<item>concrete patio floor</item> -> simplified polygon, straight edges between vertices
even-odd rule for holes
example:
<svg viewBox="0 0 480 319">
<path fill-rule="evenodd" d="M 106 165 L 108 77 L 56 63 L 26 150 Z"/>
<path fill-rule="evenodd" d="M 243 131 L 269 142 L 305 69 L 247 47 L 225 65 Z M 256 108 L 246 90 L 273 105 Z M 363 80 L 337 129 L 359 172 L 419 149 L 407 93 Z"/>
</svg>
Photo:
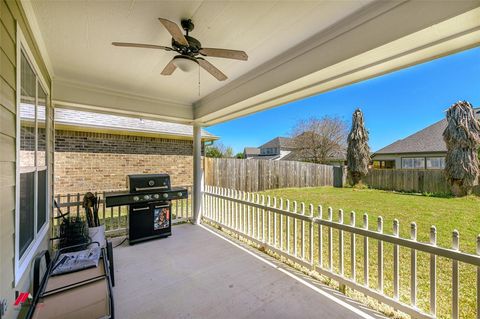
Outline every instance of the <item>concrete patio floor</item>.
<svg viewBox="0 0 480 319">
<path fill-rule="evenodd" d="M 307 279 L 290 268 L 263 254 L 235 241 L 230 241 L 222 235 L 201 226 L 185 224 L 172 227 L 173 236 L 130 246 L 126 243 L 114 249 L 116 285 L 114 289 L 116 317 L 120 319 L 129 318 L 313 318 L 384 318 L 379 315 L 346 298 L 337 292 Z M 114 245 L 122 239 L 114 238 Z"/>
</svg>

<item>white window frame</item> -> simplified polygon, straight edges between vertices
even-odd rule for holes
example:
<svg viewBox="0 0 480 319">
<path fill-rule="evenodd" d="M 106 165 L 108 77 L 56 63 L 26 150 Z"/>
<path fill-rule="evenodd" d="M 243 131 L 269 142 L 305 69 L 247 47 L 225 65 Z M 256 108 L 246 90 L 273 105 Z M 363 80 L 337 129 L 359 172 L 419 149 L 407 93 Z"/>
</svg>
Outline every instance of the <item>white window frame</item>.
<svg viewBox="0 0 480 319">
<path fill-rule="evenodd" d="M 36 95 L 38 96 L 38 86 L 39 84 L 47 95 L 47 101 L 49 100 L 50 94 L 47 83 L 35 60 L 20 26 L 17 23 L 16 32 L 17 39 L 16 50 L 17 57 L 16 66 L 16 84 L 17 88 L 16 93 L 16 163 L 15 214 L 15 271 L 14 275 L 16 287 L 27 270 L 34 255 L 47 235 L 50 225 L 51 198 L 50 183 L 50 172 L 48 159 L 48 155 L 50 151 L 50 145 L 47 136 L 45 137 L 46 141 L 45 159 L 47 179 L 46 220 L 41 229 L 37 231 L 37 205 L 35 205 L 34 222 L 34 238 L 20 259 L 20 244 L 19 240 L 20 220 L 20 164 L 20 146 L 21 142 L 20 127 L 21 75 L 21 63 L 22 51 L 30 64 L 37 78 L 37 91 Z M 49 106 L 46 102 L 45 109 L 45 129 L 46 135 L 50 126 L 47 124 L 49 120 Z M 37 179 L 35 179 L 35 190 L 37 187 Z M 34 127 L 37 128 L 37 123 Z"/>
</svg>

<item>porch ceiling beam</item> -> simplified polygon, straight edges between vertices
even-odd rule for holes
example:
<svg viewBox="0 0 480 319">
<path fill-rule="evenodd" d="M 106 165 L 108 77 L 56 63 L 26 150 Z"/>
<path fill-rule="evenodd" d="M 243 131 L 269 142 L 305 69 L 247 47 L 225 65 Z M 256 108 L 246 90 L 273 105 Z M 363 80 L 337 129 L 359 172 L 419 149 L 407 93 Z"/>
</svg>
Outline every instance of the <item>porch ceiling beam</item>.
<svg viewBox="0 0 480 319">
<path fill-rule="evenodd" d="M 90 86 L 65 80 L 54 78 L 52 86 L 52 100 L 55 107 L 89 110 L 106 113 L 119 114 L 163 120 L 171 122 L 184 123 L 188 124 L 192 122 L 193 118 L 192 106 L 181 104 L 175 102 L 143 97 L 97 87 Z"/>
<path fill-rule="evenodd" d="M 480 1 L 378 1 L 361 11 L 347 18 L 333 27 L 277 57 L 198 101 L 194 105 L 194 117 L 196 122 L 211 125 L 320 93 L 446 55 L 475 46 L 480 45 Z"/>
</svg>

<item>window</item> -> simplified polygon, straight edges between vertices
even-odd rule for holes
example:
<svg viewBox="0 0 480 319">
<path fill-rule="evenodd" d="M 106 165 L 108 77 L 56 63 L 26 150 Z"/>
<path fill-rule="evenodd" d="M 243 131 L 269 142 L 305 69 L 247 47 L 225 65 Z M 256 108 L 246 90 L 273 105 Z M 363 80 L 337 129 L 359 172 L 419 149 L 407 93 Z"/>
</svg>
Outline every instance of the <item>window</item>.
<svg viewBox="0 0 480 319">
<path fill-rule="evenodd" d="M 46 151 L 46 115 L 47 95 L 39 82 L 38 78 L 24 52 L 22 50 L 20 68 L 21 68 L 20 79 L 20 103 L 19 107 L 20 121 L 20 142 L 19 161 L 20 165 L 19 172 L 20 177 L 19 182 L 19 256 L 21 259 L 35 239 L 37 234 L 45 224 L 47 220 L 47 174 Z"/>
<path fill-rule="evenodd" d="M 393 160 L 377 160 L 373 161 L 373 167 L 376 169 L 394 169 L 395 167 L 395 161 Z"/>
<path fill-rule="evenodd" d="M 28 48 L 22 44 L 26 43 L 20 29 L 17 33 L 17 52 L 17 131 L 17 189 L 15 249 L 15 284 L 19 281 L 30 262 L 38 246 L 47 233 L 48 227 L 49 197 L 48 184 L 47 153 L 47 133 L 52 123 L 48 121 L 49 115 L 49 101 L 45 83 L 39 75 Z"/>
<path fill-rule="evenodd" d="M 426 165 L 427 169 L 444 169 L 445 167 L 445 157 L 427 157 L 426 161 Z"/>
<path fill-rule="evenodd" d="M 402 165 L 402 169 L 425 169 L 425 158 L 421 157 L 416 157 L 412 158 L 402 158 L 401 161 Z"/>
</svg>

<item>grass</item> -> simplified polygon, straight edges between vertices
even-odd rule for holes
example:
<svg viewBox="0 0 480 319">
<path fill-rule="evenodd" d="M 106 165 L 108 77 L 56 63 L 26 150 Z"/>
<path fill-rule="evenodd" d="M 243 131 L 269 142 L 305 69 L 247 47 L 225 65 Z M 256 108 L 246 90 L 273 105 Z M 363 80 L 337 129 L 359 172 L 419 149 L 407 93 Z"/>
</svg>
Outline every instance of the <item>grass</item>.
<svg viewBox="0 0 480 319">
<path fill-rule="evenodd" d="M 400 221 L 400 237 L 410 238 L 410 222 L 417 223 L 417 240 L 428 243 L 430 226 L 435 225 L 437 229 L 437 245 L 450 248 L 452 241 L 452 230 L 457 229 L 460 233 L 460 251 L 474 254 L 476 250 L 476 238 L 480 231 L 480 198 L 476 197 L 455 198 L 426 196 L 367 189 L 321 187 L 319 188 L 283 189 L 266 191 L 263 194 L 306 203 L 305 204 L 323 205 L 325 219 L 327 206 L 334 208 L 334 220 L 338 220 L 338 208 L 345 211 L 344 223 L 350 223 L 350 211 L 356 211 L 356 226 L 362 226 L 362 214 L 367 212 L 369 217 L 369 229 L 377 230 L 377 217 L 382 215 L 384 223 L 384 232 L 391 234 L 394 218 Z M 460 269 L 460 318 L 473 318 L 476 313 L 476 270 L 473 266 L 461 264 Z M 444 258 L 437 258 L 437 314 L 439 318 L 447 318 L 451 316 L 451 261 Z M 417 266 L 418 289 L 417 298 L 417 306 L 428 313 L 429 307 L 429 255 L 419 252 Z M 410 303 L 410 249 L 402 248 L 400 254 L 400 300 Z M 387 295 L 393 296 L 393 245 L 384 243 L 384 290 Z M 376 287 L 378 281 L 377 272 L 377 241 L 370 239 L 369 252 L 369 279 L 371 287 Z M 358 235 L 356 241 L 357 253 L 356 257 L 357 281 L 363 284 L 363 241 Z M 351 273 L 350 256 L 350 237 L 345 234 L 345 273 L 348 277 Z M 338 248 L 338 231 L 334 231 L 334 259 L 333 268 L 338 270 L 338 258 L 335 254 Z M 326 257 L 326 236 L 322 250 Z M 316 231 L 313 236 L 319 237 Z"/>
</svg>

